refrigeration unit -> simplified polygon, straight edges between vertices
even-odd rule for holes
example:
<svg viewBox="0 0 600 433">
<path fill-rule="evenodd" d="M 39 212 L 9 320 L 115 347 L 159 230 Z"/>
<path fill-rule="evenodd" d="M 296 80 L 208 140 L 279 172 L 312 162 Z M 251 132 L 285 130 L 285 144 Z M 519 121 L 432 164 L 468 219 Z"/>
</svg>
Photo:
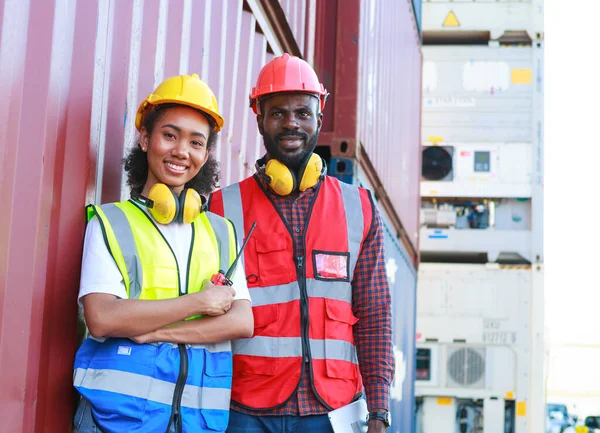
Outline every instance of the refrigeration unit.
<svg viewBox="0 0 600 433">
<path fill-rule="evenodd" d="M 427 144 L 422 147 L 422 162 L 421 193 L 422 197 L 531 197 L 532 169 L 532 148 L 530 143 L 475 143 L 443 143 Z"/>
<path fill-rule="evenodd" d="M 530 402 L 529 376 L 534 361 L 531 354 L 531 294 L 533 289 L 531 265 L 461 264 L 422 263 L 419 270 L 417 309 L 417 346 L 416 393 L 421 433 L 455 433 L 459 432 L 518 433 L 528 432 L 527 406 Z"/>
</svg>

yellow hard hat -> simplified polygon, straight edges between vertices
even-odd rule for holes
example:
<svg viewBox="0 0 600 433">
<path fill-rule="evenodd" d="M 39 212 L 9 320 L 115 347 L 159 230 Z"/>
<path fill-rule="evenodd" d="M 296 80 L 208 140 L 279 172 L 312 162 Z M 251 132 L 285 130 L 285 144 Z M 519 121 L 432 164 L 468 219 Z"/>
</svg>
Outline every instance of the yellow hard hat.
<svg viewBox="0 0 600 433">
<path fill-rule="evenodd" d="M 224 124 L 224 119 L 219 113 L 217 100 L 210 87 L 195 74 L 175 76 L 166 79 L 160 84 L 156 88 L 140 105 L 137 111 L 135 125 L 139 132 L 142 126 L 143 115 L 151 106 L 166 103 L 174 103 L 188 106 L 199 110 L 205 113 L 214 120 L 215 124 L 214 128 L 217 132 L 221 130 Z"/>
</svg>

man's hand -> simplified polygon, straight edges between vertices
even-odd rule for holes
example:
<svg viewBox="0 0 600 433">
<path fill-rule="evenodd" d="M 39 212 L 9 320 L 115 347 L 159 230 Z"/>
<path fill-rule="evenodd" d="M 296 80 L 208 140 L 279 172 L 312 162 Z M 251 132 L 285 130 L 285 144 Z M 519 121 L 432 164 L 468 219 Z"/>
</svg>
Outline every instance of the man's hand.
<svg viewBox="0 0 600 433">
<path fill-rule="evenodd" d="M 370 420 L 368 423 L 368 428 L 367 433 L 384 433 L 387 431 L 387 427 L 385 426 L 384 422 L 380 420 L 374 419 L 375 420 Z"/>
<path fill-rule="evenodd" d="M 157 342 L 157 341 L 154 337 L 155 331 L 153 331 L 138 336 L 132 337 L 129 338 L 134 342 L 138 344 L 144 344 Z"/>
<path fill-rule="evenodd" d="M 218 316 L 226 313 L 231 307 L 235 294 L 235 290 L 229 286 L 216 286 L 207 279 L 204 283 L 201 291 L 187 296 L 194 296 L 200 304 L 200 309 L 198 313 L 211 316 Z"/>
</svg>

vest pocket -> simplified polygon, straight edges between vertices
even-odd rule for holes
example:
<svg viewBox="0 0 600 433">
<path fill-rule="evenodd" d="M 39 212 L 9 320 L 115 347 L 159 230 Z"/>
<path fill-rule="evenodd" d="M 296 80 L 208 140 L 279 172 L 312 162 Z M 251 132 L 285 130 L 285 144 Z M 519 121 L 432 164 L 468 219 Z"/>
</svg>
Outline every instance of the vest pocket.
<svg viewBox="0 0 600 433">
<path fill-rule="evenodd" d="M 329 281 L 337 281 L 350 282 L 350 253 L 313 250 L 312 254 L 314 278 L 318 280 Z"/>
<path fill-rule="evenodd" d="M 205 367 L 203 381 L 203 386 L 207 386 L 213 388 L 231 388 L 232 366 L 232 356 L 231 352 L 210 352 L 205 350 Z"/>
<path fill-rule="evenodd" d="M 232 356 L 230 352 L 210 352 L 204 349 L 205 355 L 205 359 L 203 375 L 202 391 L 200 405 L 200 412 L 205 425 L 208 430 L 215 431 L 225 431 L 227 427 L 229 416 L 229 407 L 231 391 L 232 373 Z"/>
<path fill-rule="evenodd" d="M 264 332 L 269 325 L 278 321 L 280 316 L 280 310 L 278 305 L 274 304 L 269 304 L 263 306 L 255 307 L 253 308 L 254 318 L 254 327 L 255 331 L 253 335 L 257 335 Z"/>
<path fill-rule="evenodd" d="M 326 372 L 328 377 L 335 378 L 355 380 L 358 374 L 357 367 L 356 351 L 353 342 L 352 326 L 360 320 L 353 315 L 350 303 L 325 299 L 326 320 L 325 325 L 325 356 Z"/>
<path fill-rule="evenodd" d="M 153 272 L 148 272 L 144 273 L 145 281 L 141 299 L 169 299 L 177 297 L 179 295 L 178 286 L 178 274 L 176 268 L 166 267 L 154 267 Z"/>
<path fill-rule="evenodd" d="M 289 265 L 290 259 L 290 255 L 288 252 L 288 240 L 283 237 L 275 237 L 266 241 L 259 239 L 255 239 L 255 247 L 258 269 L 256 273 L 258 276 L 258 286 L 265 287 L 275 285 L 288 283 L 295 278 L 295 269 Z M 294 270 L 294 275 L 290 275 L 290 269 Z"/>
<path fill-rule="evenodd" d="M 229 410 L 226 411 L 222 410 L 209 410 L 201 409 L 200 413 L 204 424 L 203 429 L 204 430 L 206 429 L 211 431 L 224 432 L 227 427 L 229 419 Z"/>
</svg>

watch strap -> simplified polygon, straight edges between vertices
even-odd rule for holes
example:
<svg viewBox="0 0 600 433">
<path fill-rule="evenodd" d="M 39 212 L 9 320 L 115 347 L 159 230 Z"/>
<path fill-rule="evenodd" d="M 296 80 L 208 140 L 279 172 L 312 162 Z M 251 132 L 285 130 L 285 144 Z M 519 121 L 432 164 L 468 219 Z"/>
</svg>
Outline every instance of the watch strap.
<svg viewBox="0 0 600 433">
<path fill-rule="evenodd" d="M 373 411 L 368 414 L 367 418 L 367 422 L 371 421 L 372 420 L 379 420 L 383 422 L 386 427 L 390 426 L 389 416 L 389 412 L 385 411 Z"/>
</svg>

